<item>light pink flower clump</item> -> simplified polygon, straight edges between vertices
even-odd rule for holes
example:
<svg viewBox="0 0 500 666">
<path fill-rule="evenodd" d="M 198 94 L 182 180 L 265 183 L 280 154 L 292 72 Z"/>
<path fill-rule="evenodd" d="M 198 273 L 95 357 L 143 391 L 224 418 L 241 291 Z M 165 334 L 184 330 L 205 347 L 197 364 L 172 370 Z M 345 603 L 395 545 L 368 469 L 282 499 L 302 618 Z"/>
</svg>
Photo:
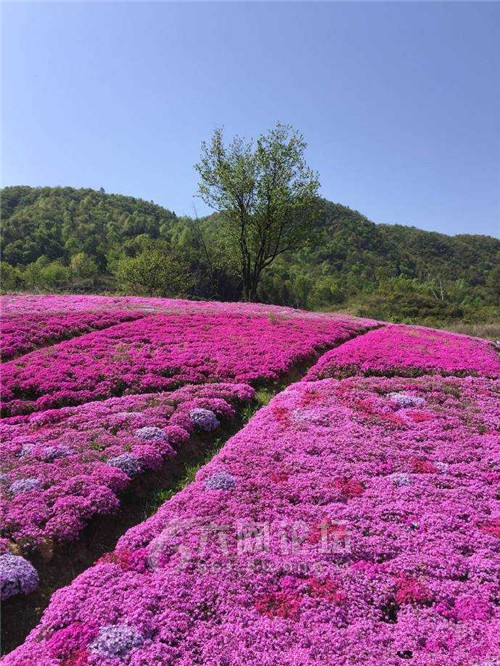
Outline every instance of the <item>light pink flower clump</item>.
<svg viewBox="0 0 500 666">
<path fill-rule="evenodd" d="M 322 356 L 306 377 L 306 381 L 332 377 L 339 378 L 360 374 L 376 376 L 418 376 L 430 374 L 465 376 L 482 376 L 494 378 L 500 377 L 500 360 L 493 344 L 481 339 L 423 327 L 395 325 L 389 325 L 355 338 Z"/>
</svg>

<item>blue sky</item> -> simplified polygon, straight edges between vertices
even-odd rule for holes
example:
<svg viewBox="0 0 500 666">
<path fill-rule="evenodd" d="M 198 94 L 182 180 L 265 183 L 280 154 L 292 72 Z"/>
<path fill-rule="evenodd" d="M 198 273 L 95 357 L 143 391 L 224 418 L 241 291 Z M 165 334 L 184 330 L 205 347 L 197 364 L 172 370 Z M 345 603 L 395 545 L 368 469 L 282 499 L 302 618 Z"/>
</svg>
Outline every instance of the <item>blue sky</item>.
<svg viewBox="0 0 500 666">
<path fill-rule="evenodd" d="M 208 211 L 195 197 L 197 180 L 193 165 L 198 159 L 201 140 L 208 139 L 216 126 L 224 126 L 227 134 L 256 135 L 280 121 L 294 124 L 308 140 L 308 162 L 320 172 L 323 196 L 357 209 L 376 222 L 402 223 L 447 233 L 500 233 L 500 5 L 496 3 L 360 3 L 60 3 L 15 3 L 3 6 L 3 184 L 86 186 L 153 200 L 183 215 Z"/>
</svg>

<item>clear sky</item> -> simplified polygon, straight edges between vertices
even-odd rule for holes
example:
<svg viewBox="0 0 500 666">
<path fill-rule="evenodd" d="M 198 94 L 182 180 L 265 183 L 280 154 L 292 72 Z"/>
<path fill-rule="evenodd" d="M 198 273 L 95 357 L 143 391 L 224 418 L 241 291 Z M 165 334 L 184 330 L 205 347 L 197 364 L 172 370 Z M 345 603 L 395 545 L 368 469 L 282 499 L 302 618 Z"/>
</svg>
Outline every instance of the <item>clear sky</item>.
<svg viewBox="0 0 500 666">
<path fill-rule="evenodd" d="M 3 5 L 3 184 L 86 186 L 153 200 L 183 215 L 208 211 L 195 197 L 197 180 L 193 165 L 198 159 L 201 140 L 209 138 L 214 127 L 224 126 L 228 136 L 237 133 L 251 137 L 273 126 L 277 120 L 295 125 L 309 142 L 308 161 L 321 174 L 322 196 L 357 209 L 376 222 L 402 223 L 449 233 L 500 233 L 500 4 L 487 2 L 273 3 L 28 3 L 16 2 Z"/>
</svg>

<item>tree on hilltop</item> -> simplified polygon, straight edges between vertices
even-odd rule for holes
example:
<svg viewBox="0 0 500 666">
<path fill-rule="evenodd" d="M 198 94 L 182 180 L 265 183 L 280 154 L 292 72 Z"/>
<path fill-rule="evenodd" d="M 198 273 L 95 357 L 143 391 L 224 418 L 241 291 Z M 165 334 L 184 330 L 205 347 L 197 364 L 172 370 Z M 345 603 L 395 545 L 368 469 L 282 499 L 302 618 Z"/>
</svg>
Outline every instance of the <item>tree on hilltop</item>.
<svg viewBox="0 0 500 666">
<path fill-rule="evenodd" d="M 245 300 L 255 301 L 262 272 L 282 253 L 304 248 L 313 229 L 319 208 L 318 196 L 319 182 L 317 173 L 308 167 L 304 157 L 306 146 L 303 136 L 291 126 L 278 123 L 275 128 L 260 136 L 255 143 L 237 136 L 226 146 L 224 142 L 223 131 L 217 128 L 209 144 L 203 141 L 200 161 L 195 167 L 200 176 L 198 194 L 207 205 L 221 213 L 223 238 L 236 272 L 241 280 Z"/>
</svg>

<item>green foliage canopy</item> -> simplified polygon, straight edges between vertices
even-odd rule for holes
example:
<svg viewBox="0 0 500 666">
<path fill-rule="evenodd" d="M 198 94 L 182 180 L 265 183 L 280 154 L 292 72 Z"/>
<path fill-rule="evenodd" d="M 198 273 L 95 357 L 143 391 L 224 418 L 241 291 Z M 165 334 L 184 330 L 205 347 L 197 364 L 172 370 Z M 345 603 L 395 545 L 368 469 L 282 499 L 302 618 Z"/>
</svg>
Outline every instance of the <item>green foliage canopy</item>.
<svg viewBox="0 0 500 666">
<path fill-rule="evenodd" d="M 147 246 L 136 257 L 124 257 L 118 261 L 115 272 L 116 277 L 121 290 L 130 294 L 149 295 L 161 297 L 186 296 L 194 283 L 194 278 L 190 273 L 189 266 L 183 258 L 167 252 L 163 244 L 152 243 Z"/>
<path fill-rule="evenodd" d="M 242 283 L 244 299 L 252 301 L 256 299 L 258 287 L 262 272 L 280 255 L 303 247 L 314 228 L 317 210 L 319 181 L 316 173 L 307 166 L 304 155 L 306 144 L 302 136 L 290 126 L 277 123 L 275 128 L 257 138 L 256 145 L 237 136 L 226 147 L 221 129 L 215 130 L 210 144 L 203 142 L 200 162 L 195 167 L 199 174 L 199 194 L 205 203 L 219 212 L 222 235 L 230 256 L 235 252 L 235 266 Z"/>
</svg>

